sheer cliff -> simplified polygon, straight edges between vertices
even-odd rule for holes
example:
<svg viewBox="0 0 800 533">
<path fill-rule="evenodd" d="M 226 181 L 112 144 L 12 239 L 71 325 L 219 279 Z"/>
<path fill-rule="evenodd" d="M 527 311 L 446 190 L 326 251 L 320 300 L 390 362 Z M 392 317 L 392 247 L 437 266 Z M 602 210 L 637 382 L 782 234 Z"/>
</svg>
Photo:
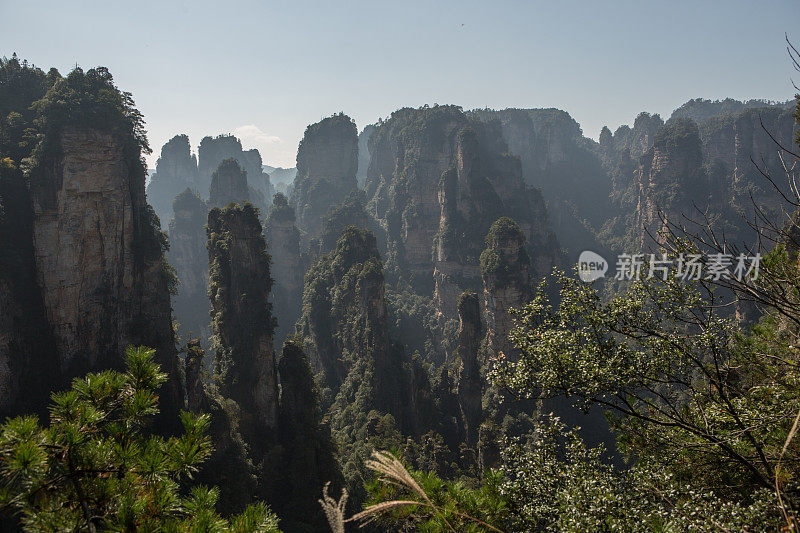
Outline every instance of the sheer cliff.
<svg viewBox="0 0 800 533">
<path fill-rule="evenodd" d="M 305 271 L 305 259 L 300 252 L 300 233 L 295 223 L 294 209 L 289 205 L 286 196 L 281 193 L 276 193 L 265 224 L 265 237 L 272 259 L 271 273 L 274 278 L 273 293 L 273 306 L 277 324 L 275 338 L 277 346 L 281 346 L 286 338 L 294 331 L 294 326 L 301 313 L 303 286 L 303 279 Z"/>
<path fill-rule="evenodd" d="M 169 234 L 170 248 L 167 254 L 167 259 L 174 269 L 179 282 L 176 293 L 172 300 L 174 314 L 179 326 L 177 332 L 184 341 L 198 336 L 207 348 L 211 333 L 209 312 L 210 308 L 207 295 L 208 279 L 208 263 L 207 238 L 205 229 L 209 208 L 205 201 L 188 188 L 174 198 L 172 205 L 173 217 L 169 225 Z"/>
<path fill-rule="evenodd" d="M 153 207 L 160 220 L 162 228 L 166 228 L 172 218 L 172 200 L 186 188 L 197 190 L 198 186 L 198 173 L 196 156 L 192 154 L 188 136 L 184 134 L 175 136 L 162 147 L 160 156 L 156 164 L 156 171 L 147 187 L 147 200 Z"/>
<path fill-rule="evenodd" d="M 356 174 L 358 166 L 358 138 L 355 123 L 346 115 L 338 114 L 308 126 L 298 147 L 297 158 L 297 170 L 290 202 L 295 209 L 298 227 L 310 238 L 320 237 L 325 217 L 331 208 L 341 203 L 357 187 Z"/>
<path fill-rule="evenodd" d="M 215 363 L 217 371 L 222 375 L 221 393 L 242 406 L 242 433 L 248 441 L 253 442 L 267 436 L 275 429 L 277 422 L 278 393 L 273 342 L 274 324 L 269 296 L 272 285 L 269 256 L 256 210 L 250 203 L 229 205 L 223 209 L 215 208 L 209 211 L 207 229 L 210 272 L 209 283 L 209 296 L 212 307 L 212 322 L 216 343 Z"/>
</svg>

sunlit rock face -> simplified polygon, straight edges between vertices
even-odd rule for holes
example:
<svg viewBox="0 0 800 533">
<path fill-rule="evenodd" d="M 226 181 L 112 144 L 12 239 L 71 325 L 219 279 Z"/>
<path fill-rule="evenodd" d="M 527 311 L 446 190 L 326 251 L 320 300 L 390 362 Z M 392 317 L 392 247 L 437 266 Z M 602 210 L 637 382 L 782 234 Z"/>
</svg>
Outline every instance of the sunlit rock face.
<svg viewBox="0 0 800 533">
<path fill-rule="evenodd" d="M 172 200 L 180 193 L 187 188 L 198 191 L 198 172 L 196 156 L 191 151 L 188 135 L 176 135 L 162 147 L 160 156 L 156 165 L 156 171 L 147 187 L 147 202 L 152 205 L 160 219 L 162 228 L 166 228 L 172 218 Z"/>
<path fill-rule="evenodd" d="M 365 186 L 370 159 L 369 144 L 369 140 L 376 128 L 376 125 L 372 124 L 365 126 L 358 136 L 358 163 L 357 178 L 358 186 L 362 188 Z"/>
<path fill-rule="evenodd" d="M 129 345 L 145 345 L 157 349 L 157 360 L 171 376 L 162 393 L 162 411 L 177 416 L 176 410 L 183 402 L 171 327 L 169 284 L 163 261 L 163 235 L 155 225 L 155 218 L 145 201 L 144 172 L 137 172 L 125 156 L 121 142 L 112 135 L 89 129 L 67 128 L 61 133 L 59 154 L 38 168 L 31 183 L 34 252 L 38 284 L 41 288 L 47 320 L 53 331 L 61 375 L 78 375 L 90 370 L 122 367 L 124 349 Z"/>
<path fill-rule="evenodd" d="M 357 186 L 356 174 L 358 167 L 358 139 L 356 125 L 347 115 L 339 114 L 327 118 L 317 123 L 308 126 L 298 148 L 297 159 L 297 171 L 290 203 L 295 209 L 298 227 L 310 238 L 320 237 L 325 217 L 332 208 L 344 201 Z"/>
<path fill-rule="evenodd" d="M 250 204 L 232 204 L 222 209 L 214 208 L 209 212 L 207 228 L 210 272 L 209 292 L 212 308 L 212 324 L 218 343 L 215 359 L 218 370 L 224 370 L 221 392 L 242 406 L 242 432 L 248 439 L 257 439 L 276 427 L 277 419 L 277 386 L 273 340 L 274 324 L 269 297 L 272 286 L 269 257 L 256 209 Z"/>
</svg>

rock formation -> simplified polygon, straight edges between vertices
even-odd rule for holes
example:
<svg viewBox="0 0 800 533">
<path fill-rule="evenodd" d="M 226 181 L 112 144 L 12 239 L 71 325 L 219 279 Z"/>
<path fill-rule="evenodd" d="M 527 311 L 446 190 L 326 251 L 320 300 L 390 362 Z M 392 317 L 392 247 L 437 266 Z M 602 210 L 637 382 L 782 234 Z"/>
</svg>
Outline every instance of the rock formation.
<svg viewBox="0 0 800 533">
<path fill-rule="evenodd" d="M 210 273 L 209 294 L 212 306 L 212 326 L 217 339 L 215 359 L 217 369 L 223 376 L 221 393 L 242 407 L 242 432 L 251 443 L 275 428 L 277 421 L 277 387 L 273 341 L 274 321 L 269 300 L 272 283 L 269 266 L 270 261 L 256 209 L 249 203 L 229 205 L 223 209 L 215 208 L 210 211 L 207 226 Z"/>
<path fill-rule="evenodd" d="M 53 386 L 58 375 L 59 360 L 46 318 L 43 300 L 37 282 L 33 246 L 33 220 L 30 196 L 23 173 L 9 160 L 0 161 L 0 415 L 4 417 L 23 412 L 44 412 L 48 401 L 47 392 Z"/>
<path fill-rule="evenodd" d="M 358 186 L 362 188 L 365 186 L 370 159 L 369 144 L 369 140 L 374 132 L 376 127 L 373 123 L 364 127 L 364 129 L 358 134 L 358 163 L 357 178 Z"/>
<path fill-rule="evenodd" d="M 279 371 L 281 384 L 279 430 L 283 450 L 280 471 L 283 476 L 277 489 L 277 509 L 284 518 L 281 525 L 287 531 L 310 531 L 308 524 L 313 524 L 313 530 L 322 531 L 328 527 L 324 514 L 318 503 L 320 487 L 331 481 L 333 490 L 341 490 L 342 476 L 335 457 L 336 447 L 331 438 L 329 426 L 323 424 L 314 377 L 301 346 L 291 341 L 284 344 L 279 363 Z"/>
<path fill-rule="evenodd" d="M 691 119 L 677 119 L 662 127 L 655 136 L 653 147 L 640 158 L 637 174 L 638 193 L 634 228 L 639 234 L 634 245 L 636 250 L 650 247 L 647 243 L 663 229 L 670 218 L 676 221 L 683 215 L 690 216 L 696 214 L 698 208 L 702 210 L 709 202 L 710 187 L 703 165 L 702 148 L 697 125 Z"/>
<path fill-rule="evenodd" d="M 232 202 L 242 204 L 250 199 L 247 174 L 242 168 L 237 160 L 233 158 L 229 158 L 222 161 L 212 175 L 209 191 L 209 205 L 212 207 L 224 207 Z"/>
<path fill-rule="evenodd" d="M 187 188 L 198 190 L 198 173 L 196 156 L 191 153 L 190 145 L 188 136 L 184 134 L 175 136 L 162 147 L 160 156 L 156 164 L 156 170 L 147 187 L 147 200 L 153 207 L 160 220 L 162 228 L 166 228 L 172 217 L 172 199 Z"/>
<path fill-rule="evenodd" d="M 540 190 L 547 205 L 549 219 L 558 241 L 568 247 L 570 259 L 584 249 L 595 247 L 595 238 L 591 229 L 598 229 L 613 212 L 609 197 L 611 189 L 611 180 L 596 153 L 596 143 L 584 137 L 579 124 L 566 112 L 555 109 L 506 109 L 501 111 L 477 110 L 470 114 L 486 122 L 499 121 L 502 129 L 502 136 L 508 144 L 508 152 L 520 157 L 524 182 Z M 504 213 L 514 218 L 524 227 L 524 221 L 514 214 Z"/>
<path fill-rule="evenodd" d="M 249 185 L 258 191 L 265 198 L 271 198 L 274 193 L 268 174 L 264 173 L 260 154 L 256 149 L 244 151 L 239 139 L 231 135 L 221 135 L 216 137 L 204 136 L 198 149 L 198 190 L 207 191 L 211 185 L 212 175 L 223 161 L 230 158 L 236 159 L 242 169 L 246 172 Z"/>
<path fill-rule="evenodd" d="M 295 208 L 298 226 L 311 238 L 319 236 L 322 230 L 324 219 L 330 209 L 343 201 L 357 187 L 356 174 L 358 166 L 358 141 L 355 123 L 346 115 L 338 114 L 308 126 L 298 148 L 297 159 L 297 173 L 291 198 L 291 203 Z"/>
<path fill-rule="evenodd" d="M 204 228 L 208 214 L 208 206 L 197 194 L 187 188 L 173 200 L 172 209 L 174 215 L 169 226 L 170 249 L 167 253 L 167 259 L 175 270 L 179 283 L 176 294 L 172 300 L 174 314 L 179 325 L 178 332 L 182 339 L 199 337 L 207 347 L 211 334 L 209 311 L 210 307 L 207 294 L 208 280 L 208 265 L 207 236 Z"/>
<path fill-rule="evenodd" d="M 371 161 L 367 178 L 368 211 L 387 228 L 388 247 L 393 250 L 392 260 L 420 294 L 433 292 L 441 322 L 455 318 L 458 296 L 466 289 L 480 290 L 479 256 L 482 250 L 481 242 L 492 223 L 505 213 L 517 218 L 537 259 L 536 274 L 546 274 L 558 258 L 558 247 L 549 226 L 546 210 L 541 195 L 524 185 L 519 159 L 508 154 L 497 120 L 484 122 L 470 117 L 454 106 L 437 106 L 432 108 L 404 109 L 395 112 L 390 119 L 378 125 L 370 140 Z"/>
<path fill-rule="evenodd" d="M 657 115 L 639 114 L 633 128 L 621 125 L 612 137 L 602 136 L 600 147 L 604 164 L 613 178 L 612 198 L 619 212 L 633 215 L 618 217 L 617 226 L 604 230 L 607 237 L 617 240 L 617 249 L 635 250 L 648 240 L 647 231 L 657 231 L 668 221 L 688 225 L 686 218 L 699 221 L 708 216 L 723 228 L 730 242 L 752 246 L 759 239 L 745 221 L 752 220 L 757 206 L 762 216 L 780 224 L 787 206 L 760 170 L 771 175 L 784 194 L 789 192 L 777 147 L 770 135 L 786 146 L 791 143 L 794 127 L 790 106 L 759 101 L 739 102 L 731 99 L 715 102 L 695 98 L 678 108 L 663 126 Z"/>
<path fill-rule="evenodd" d="M 482 419 L 482 396 L 483 382 L 479 357 L 479 353 L 483 331 L 481 326 L 479 297 L 473 292 L 465 292 L 460 296 L 458 304 L 459 325 L 458 340 L 458 357 L 460 362 L 457 392 L 462 421 L 464 426 L 465 442 L 472 447 L 477 443 L 479 429 Z"/>
<path fill-rule="evenodd" d="M 145 201 L 144 168 L 126 152 L 125 140 L 114 134 L 84 127 L 66 127 L 59 133 L 59 154 L 44 162 L 34 171 L 31 184 L 34 248 L 38 284 L 42 291 L 47 319 L 53 330 L 62 376 L 76 376 L 92 370 L 121 367 L 124 350 L 129 345 L 145 345 L 156 349 L 156 359 L 171 378 L 161 391 L 163 415 L 177 417 L 177 410 L 183 403 L 171 322 L 169 282 L 163 255 L 167 240 L 155 223 L 156 217 Z"/>
<path fill-rule="evenodd" d="M 5 149 L 14 131 L 3 122 L 0 133 L 0 305 L 0 409 L 5 414 L 19 414 L 19 409 L 39 409 L 48 403 L 51 390 L 67 387 L 73 378 L 91 371 L 123 368 L 125 351 L 130 344 L 156 348 L 156 360 L 169 377 L 159 392 L 159 430 L 174 430 L 184 400 L 171 324 L 170 289 L 174 281 L 163 257 L 167 239 L 159 229 L 156 215 L 145 199 L 145 173 L 140 154 L 148 149 L 139 113 L 131 106 L 130 98 L 117 89 L 107 69 L 99 68 L 85 72 L 77 68 L 63 79 L 54 68 L 46 75 L 34 68 L 24 77 L 36 87 L 13 87 L 14 99 L 4 101 L 0 114 L 21 106 L 16 119 L 29 132 L 37 132 L 32 141 L 18 136 L 11 149 Z M 34 109 L 26 98 L 41 95 L 48 92 Z M 29 162 L 25 177 L 18 168 L 23 157 Z M 0 89 L 7 89 L 13 78 L 0 80 Z"/>
<path fill-rule="evenodd" d="M 271 272 L 274 278 L 273 295 L 273 303 L 274 313 L 277 320 L 276 345 L 281 345 L 294 329 L 294 325 L 300 315 L 305 267 L 300 250 L 300 234 L 295 222 L 294 209 L 288 205 L 287 197 L 280 193 L 276 193 L 266 221 L 265 235 L 272 259 Z"/>
<path fill-rule="evenodd" d="M 310 362 L 315 373 L 323 373 L 325 384 L 336 391 L 349 371 L 354 359 L 384 359 L 390 356 L 388 331 L 386 321 L 386 305 L 384 298 L 383 269 L 375 238 L 370 232 L 349 226 L 340 237 L 335 250 L 325 256 L 308 270 L 303 299 L 304 314 L 298 325 L 301 333 L 305 338 Z M 359 329 L 369 336 L 366 340 L 360 336 Z"/>
<path fill-rule="evenodd" d="M 519 309 L 530 301 L 533 290 L 530 269 L 530 259 L 525 248 L 525 237 L 517 223 L 508 217 L 502 217 L 493 224 L 486 238 L 487 247 L 482 254 L 480 260 L 483 285 L 483 306 L 486 323 L 486 334 L 485 341 L 487 358 L 492 359 L 507 357 L 515 358 L 518 352 L 509 339 L 512 326 L 512 317 L 509 311 L 513 308 Z"/>
</svg>

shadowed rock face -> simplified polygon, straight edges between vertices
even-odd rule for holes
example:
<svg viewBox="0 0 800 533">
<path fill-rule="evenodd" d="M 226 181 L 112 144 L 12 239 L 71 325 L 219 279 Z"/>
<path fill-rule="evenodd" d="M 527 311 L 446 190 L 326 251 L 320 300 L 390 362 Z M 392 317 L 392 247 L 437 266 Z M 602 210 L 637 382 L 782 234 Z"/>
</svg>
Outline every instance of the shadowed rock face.
<svg viewBox="0 0 800 533">
<path fill-rule="evenodd" d="M 324 218 L 331 208 L 341 203 L 357 187 L 356 174 L 358 166 L 358 140 L 356 125 L 348 116 L 342 114 L 329 117 L 315 124 L 308 126 L 298 148 L 297 159 L 297 173 L 290 203 L 294 206 L 299 228 L 307 233 L 309 237 L 317 237 L 321 234 Z"/>
<path fill-rule="evenodd" d="M 250 200 L 248 185 L 247 173 L 241 167 L 237 160 L 233 158 L 229 158 L 222 161 L 212 175 L 211 185 L 209 191 L 209 203 L 211 207 L 224 207 L 232 202 L 237 203 L 243 203 Z"/>
<path fill-rule="evenodd" d="M 305 265 L 300 252 L 300 234 L 295 222 L 294 211 L 283 194 L 277 193 L 273 200 L 273 204 L 268 215 L 265 230 L 265 235 L 272 259 L 271 271 L 275 281 L 273 290 L 275 315 L 278 323 L 276 335 L 276 345 L 280 346 L 293 329 L 295 323 L 299 317 L 302 302 L 303 280 Z"/>
<path fill-rule="evenodd" d="M 506 109 L 501 111 L 483 110 L 472 111 L 471 115 L 485 122 L 499 121 L 503 137 L 508 145 L 508 151 L 520 158 L 523 178 L 525 183 L 540 190 L 547 207 L 550 224 L 560 243 L 573 251 L 594 247 L 594 236 L 584 226 L 582 221 L 587 220 L 596 228 L 601 227 L 603 222 L 612 212 L 612 205 L 609 199 L 611 180 L 595 150 L 596 143 L 584 137 L 579 124 L 566 112 L 555 109 Z M 525 229 L 524 221 L 516 214 L 502 213 L 513 217 Z"/>
<path fill-rule="evenodd" d="M 458 336 L 458 354 L 460 361 L 459 378 L 457 388 L 457 392 L 465 433 L 465 439 L 468 445 L 473 446 L 477 443 L 479 427 L 482 419 L 482 379 L 480 370 L 479 353 L 482 336 L 482 330 L 480 316 L 480 305 L 478 296 L 472 292 L 465 292 L 460 296 L 458 304 L 459 327 Z"/>
<path fill-rule="evenodd" d="M 208 299 L 207 295 L 208 277 L 208 265 L 207 238 L 204 227 L 207 219 L 208 207 L 204 201 L 192 191 L 186 189 L 173 200 L 174 215 L 169 226 L 170 249 L 167 253 L 168 261 L 174 268 L 179 281 L 178 292 L 172 299 L 174 314 L 179 325 L 179 335 L 185 339 L 199 337 L 206 345 L 211 335 Z"/>
<path fill-rule="evenodd" d="M 536 274 L 546 274 L 558 259 L 559 249 L 549 225 L 546 209 L 538 191 L 527 188 L 524 182 L 519 158 L 510 155 L 503 139 L 500 122 L 493 120 L 483 121 L 466 114 L 454 106 L 437 106 L 432 108 L 402 109 L 393 113 L 391 118 L 377 126 L 369 141 L 371 160 L 366 183 L 368 211 L 387 228 L 389 247 L 396 250 L 395 261 L 417 292 L 424 294 L 433 289 L 439 322 L 457 319 L 457 299 L 464 290 L 481 290 L 479 263 L 483 240 L 492 223 L 503 214 L 516 217 L 526 236 L 526 245 L 534 251 Z"/>
<path fill-rule="evenodd" d="M 233 204 L 223 209 L 215 208 L 209 213 L 207 229 L 210 272 L 209 291 L 212 307 L 213 330 L 219 341 L 216 357 L 216 366 L 224 373 L 222 393 L 242 406 L 242 428 L 246 438 L 256 439 L 276 427 L 277 419 L 277 387 L 273 341 L 274 321 L 269 300 L 272 283 L 269 266 L 270 261 L 256 209 L 250 204 L 241 205 Z"/>
<path fill-rule="evenodd" d="M 635 225 L 641 232 L 638 242 L 639 247 L 645 247 L 650 238 L 648 234 L 655 235 L 665 227 L 666 221 L 672 217 L 676 219 L 683 213 L 689 215 L 695 212 L 695 206 L 708 206 L 710 189 L 707 177 L 703 167 L 702 148 L 697 125 L 689 119 L 680 119 L 671 122 L 660 129 L 655 137 L 653 147 L 640 158 L 637 174 L 638 194 Z"/>
<path fill-rule="evenodd" d="M 163 229 L 167 226 L 172 217 L 172 199 L 187 188 L 198 190 L 198 176 L 197 161 L 195 155 L 191 153 L 188 135 L 176 135 L 162 147 L 160 156 L 156 165 L 156 172 L 153 176 L 147 188 L 147 198 L 159 217 Z"/>
<path fill-rule="evenodd" d="M 481 256 L 481 270 L 483 282 L 483 306 L 486 323 L 486 336 L 485 340 L 487 357 L 493 359 L 505 357 L 516 358 L 519 352 L 508 338 L 514 322 L 509 312 L 512 308 L 519 308 L 528 303 L 532 295 L 532 283 L 529 257 L 524 245 L 524 236 L 516 222 L 504 216 L 493 224 L 486 239 L 487 247 Z"/>
<path fill-rule="evenodd" d="M 171 324 L 169 290 L 162 255 L 163 236 L 155 225 L 151 208 L 145 203 L 144 172 L 133 171 L 123 152 L 122 143 L 113 136 L 90 129 L 66 128 L 60 136 L 60 154 L 39 166 L 31 183 L 33 210 L 33 244 L 38 284 L 41 288 L 47 320 L 52 329 L 62 376 L 69 377 L 93 370 L 122 367 L 124 349 L 129 345 L 145 345 L 157 349 L 157 360 L 170 375 L 170 380 L 161 391 L 163 416 L 177 416 L 177 408 L 183 405 Z"/>
<path fill-rule="evenodd" d="M 41 292 L 37 283 L 33 246 L 33 218 L 30 193 L 26 185 L 26 178 L 19 169 L 0 165 L 0 417 L 12 416 L 22 412 L 43 412 L 48 400 L 47 393 L 53 385 L 59 369 L 58 357 L 46 318 Z"/>
<path fill-rule="evenodd" d="M 242 147 L 240 140 L 233 135 L 222 135 L 215 137 L 206 136 L 202 139 L 198 151 L 198 180 L 197 191 L 208 191 L 211 184 L 213 174 L 224 160 L 231 158 L 236 159 L 240 166 L 247 174 L 249 185 L 265 198 L 271 198 L 274 193 L 270 180 L 269 175 L 263 172 L 260 153 L 255 149 L 245 151 Z"/>
</svg>

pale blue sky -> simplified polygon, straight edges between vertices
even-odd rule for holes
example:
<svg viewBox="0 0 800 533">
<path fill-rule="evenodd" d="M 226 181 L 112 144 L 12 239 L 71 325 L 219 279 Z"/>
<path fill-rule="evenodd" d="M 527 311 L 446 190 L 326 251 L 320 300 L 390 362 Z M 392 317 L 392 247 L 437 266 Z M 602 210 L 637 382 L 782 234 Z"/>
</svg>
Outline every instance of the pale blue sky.
<svg viewBox="0 0 800 533">
<path fill-rule="evenodd" d="M 603 125 L 629 124 L 642 109 L 666 116 L 688 98 L 787 99 L 793 96 L 791 65 L 785 51 L 784 31 L 800 45 L 800 1 L 749 2 L 647 1 L 613 2 L 458 1 L 418 2 L 344 1 L 107 1 L 0 0 L 0 56 L 15 52 L 43 68 L 54 66 L 65 73 L 76 63 L 85 68 L 107 65 L 121 88 L 132 92 L 147 121 L 154 163 L 162 144 L 176 133 L 188 133 L 195 149 L 204 134 L 239 133 L 246 147 L 259 147 L 267 164 L 293 166 L 297 145 L 306 125 L 340 110 L 354 118 L 359 129 L 400 107 L 449 102 L 466 108 L 555 107 L 568 111 L 594 139 Z"/>
</svg>

